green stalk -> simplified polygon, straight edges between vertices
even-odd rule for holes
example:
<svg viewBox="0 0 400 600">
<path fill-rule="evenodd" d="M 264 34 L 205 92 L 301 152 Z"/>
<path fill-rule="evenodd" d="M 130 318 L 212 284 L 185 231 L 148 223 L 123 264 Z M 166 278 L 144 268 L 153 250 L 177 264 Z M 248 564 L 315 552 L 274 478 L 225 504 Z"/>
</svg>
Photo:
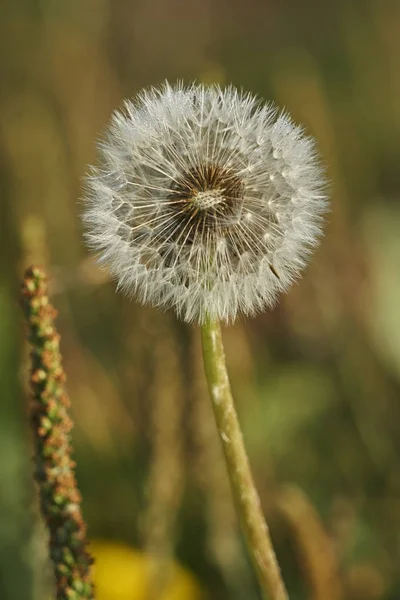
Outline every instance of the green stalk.
<svg viewBox="0 0 400 600">
<path fill-rule="evenodd" d="M 201 328 L 203 349 L 204 366 L 218 431 L 221 439 L 233 496 L 249 553 L 253 562 L 258 580 L 264 596 L 270 600 L 288 600 L 288 596 L 283 582 L 269 533 L 268 527 L 265 521 L 251 472 L 241 430 L 232 396 L 227 372 L 220 326 L 218 322 L 212 322 L 208 320 Z"/>
</svg>

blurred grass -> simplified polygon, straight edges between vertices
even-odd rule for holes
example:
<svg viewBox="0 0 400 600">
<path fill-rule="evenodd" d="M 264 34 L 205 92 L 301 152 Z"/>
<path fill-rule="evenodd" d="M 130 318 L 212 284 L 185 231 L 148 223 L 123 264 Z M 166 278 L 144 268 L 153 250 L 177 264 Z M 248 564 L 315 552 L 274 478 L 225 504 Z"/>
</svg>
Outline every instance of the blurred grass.
<svg viewBox="0 0 400 600">
<path fill-rule="evenodd" d="M 35 521 L 34 490 L 29 478 L 30 442 L 25 421 L 27 405 L 20 362 L 23 351 L 23 334 L 18 305 L 18 279 L 27 263 L 43 263 L 49 270 L 76 425 L 75 440 L 78 469 L 91 536 L 148 548 L 143 520 L 149 505 L 145 487 L 154 468 L 154 407 L 163 400 L 153 380 L 155 370 L 162 381 L 158 348 L 167 348 L 182 369 L 181 427 L 175 451 L 181 453 L 182 489 L 174 529 L 165 545 L 199 578 L 206 598 L 241 600 L 258 597 L 229 509 L 220 516 L 226 501 L 217 446 L 212 440 L 206 414 L 191 390 L 196 376 L 191 358 L 195 331 L 122 298 L 84 250 L 79 219 L 81 182 L 87 164 L 95 160 L 95 141 L 113 109 L 143 86 L 176 79 L 233 82 L 285 107 L 317 140 L 331 179 L 332 210 L 327 219 L 326 236 L 304 277 L 273 312 L 242 322 L 226 331 L 228 361 L 254 469 L 293 600 L 312 597 L 293 533 L 276 506 L 281 484 L 294 483 L 305 491 L 335 546 L 346 600 L 396 600 L 400 595 L 400 510 L 399 317 L 398 304 L 400 96 L 400 4 L 393 0 L 279 2 L 256 0 L 232 2 L 104 0 L 61 3 L 50 0 L 21 0 L 0 6 L 0 231 L 0 393 L 0 597 L 9 600 L 42 600 L 45 583 L 43 533 Z M 202 418 L 203 442 L 194 438 L 193 423 Z M 228 584 L 236 569 L 243 584 Z"/>
</svg>

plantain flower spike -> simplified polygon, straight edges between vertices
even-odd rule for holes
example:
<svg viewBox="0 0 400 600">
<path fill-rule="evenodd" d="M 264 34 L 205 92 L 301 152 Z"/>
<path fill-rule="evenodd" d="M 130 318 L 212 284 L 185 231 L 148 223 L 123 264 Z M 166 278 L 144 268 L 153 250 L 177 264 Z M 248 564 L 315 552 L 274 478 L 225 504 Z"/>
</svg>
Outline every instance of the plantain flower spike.
<svg viewBox="0 0 400 600">
<path fill-rule="evenodd" d="M 99 166 L 93 168 L 87 178 L 83 217 L 88 243 L 109 266 L 121 289 L 138 300 L 164 309 L 171 308 L 185 321 L 203 324 L 207 318 L 231 322 L 241 313 L 252 315 L 274 304 L 279 294 L 286 291 L 302 270 L 320 235 L 323 214 L 327 206 L 324 173 L 316 154 L 314 142 L 282 112 L 271 104 L 263 105 L 258 99 L 231 86 L 226 88 L 193 84 L 187 87 L 165 83 L 161 88 L 142 91 L 135 101 L 126 101 L 123 111 L 115 112 L 104 138 L 99 145 Z"/>
</svg>

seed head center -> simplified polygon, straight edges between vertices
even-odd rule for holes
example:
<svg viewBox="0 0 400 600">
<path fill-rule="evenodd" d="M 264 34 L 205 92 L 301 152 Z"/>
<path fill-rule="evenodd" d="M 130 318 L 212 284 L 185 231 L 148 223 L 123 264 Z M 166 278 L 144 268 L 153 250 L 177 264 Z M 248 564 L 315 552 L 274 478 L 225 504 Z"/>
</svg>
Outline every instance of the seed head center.
<svg viewBox="0 0 400 600">
<path fill-rule="evenodd" d="M 201 210 L 206 210 L 211 208 L 225 201 L 223 194 L 221 189 L 216 188 L 212 189 L 202 190 L 196 191 L 192 198 L 192 201 L 196 207 L 197 207 Z"/>
</svg>

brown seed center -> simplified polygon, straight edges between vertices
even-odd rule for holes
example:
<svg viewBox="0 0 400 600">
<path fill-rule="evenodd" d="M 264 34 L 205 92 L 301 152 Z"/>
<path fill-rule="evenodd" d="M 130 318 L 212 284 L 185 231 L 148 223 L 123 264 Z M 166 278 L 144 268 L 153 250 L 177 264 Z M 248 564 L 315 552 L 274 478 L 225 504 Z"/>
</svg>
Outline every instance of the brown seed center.
<svg viewBox="0 0 400 600">
<path fill-rule="evenodd" d="M 242 180 L 230 168 L 209 164 L 195 167 L 183 175 L 171 188 L 171 192 L 168 197 L 169 207 L 175 215 L 176 237 L 184 234 L 187 241 L 191 243 L 196 235 L 209 235 L 217 230 L 231 225 L 234 217 L 240 212 L 244 193 L 244 186 Z"/>
<path fill-rule="evenodd" d="M 222 229 L 229 227 L 234 223 L 236 215 L 240 212 L 244 194 L 244 185 L 241 179 L 231 169 L 217 165 L 200 165 L 187 172 L 171 186 L 171 192 L 168 197 L 168 212 L 172 216 L 170 236 L 179 243 L 192 244 L 195 240 L 203 237 L 208 239 Z"/>
<path fill-rule="evenodd" d="M 206 210 L 212 208 L 225 201 L 225 198 L 222 190 L 218 189 L 209 189 L 207 190 L 195 192 L 192 198 L 193 204 L 197 206 L 201 210 Z"/>
</svg>

